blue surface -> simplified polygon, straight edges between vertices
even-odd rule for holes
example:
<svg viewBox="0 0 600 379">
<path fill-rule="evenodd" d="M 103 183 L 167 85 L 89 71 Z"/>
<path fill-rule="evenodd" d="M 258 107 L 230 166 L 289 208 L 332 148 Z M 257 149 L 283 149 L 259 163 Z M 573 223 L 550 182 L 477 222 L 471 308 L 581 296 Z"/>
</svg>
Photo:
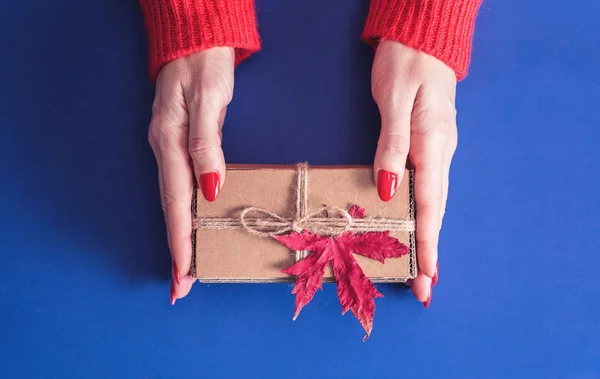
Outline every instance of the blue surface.
<svg viewBox="0 0 600 379">
<path fill-rule="evenodd" d="M 153 90 L 147 78 L 146 38 L 141 14 L 134 0 L 40 0 L 0 3 L 0 217 L 0 378 L 272 378 L 353 377 L 410 378 L 600 378 L 600 222 L 600 114 L 600 1 L 584 0 L 568 3 L 562 0 L 486 0 L 478 17 L 470 75 L 458 88 L 459 147 L 453 165 L 447 216 L 441 238 L 440 281 L 427 311 L 406 291 L 391 285 L 379 287 L 386 297 L 378 300 L 374 333 L 365 344 L 359 324 L 349 315 L 342 317 L 333 285 L 326 286 L 292 323 L 293 301 L 289 285 L 196 285 L 189 297 L 171 307 L 168 300 L 170 271 L 154 161 L 146 139 Z M 236 90 L 224 131 L 226 156 L 229 162 L 341 164 L 372 163 L 378 131 L 378 114 L 369 94 L 371 50 L 358 40 L 366 12 L 367 0 L 303 1 L 257 0 L 264 50 L 236 71 Z"/>
</svg>

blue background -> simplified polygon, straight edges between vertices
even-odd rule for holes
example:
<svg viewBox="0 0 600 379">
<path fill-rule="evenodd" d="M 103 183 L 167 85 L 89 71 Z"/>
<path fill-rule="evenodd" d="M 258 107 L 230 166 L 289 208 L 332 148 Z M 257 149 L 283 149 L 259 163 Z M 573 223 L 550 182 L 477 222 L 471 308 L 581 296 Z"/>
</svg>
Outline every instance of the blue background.
<svg viewBox="0 0 600 379">
<path fill-rule="evenodd" d="M 362 330 L 351 314 L 342 317 L 333 284 L 318 293 L 296 322 L 292 322 L 293 300 L 288 284 L 248 285 L 196 285 L 189 297 L 169 306 L 169 258 L 159 200 L 155 162 L 146 140 L 153 90 L 147 76 L 146 38 L 141 13 L 135 0 L 2 1 L 0 10 L 0 378 L 309 378 L 313 377 L 542 378 L 600 378 L 600 256 L 599 252 L 600 180 L 600 1 L 525 0 L 485 0 L 477 19 L 471 73 L 458 87 L 459 147 L 453 163 L 449 204 L 440 247 L 440 280 L 427 311 L 406 290 L 392 285 L 379 287 L 386 297 L 379 300 L 372 339 L 362 344 Z M 373 160 L 380 117 L 370 95 L 371 49 L 358 41 L 367 10 L 367 0 L 303 1 L 258 0 L 257 6 L 264 49 L 236 71 L 236 92 L 226 120 L 224 148 L 229 162 L 256 163 L 370 164 Z"/>
</svg>

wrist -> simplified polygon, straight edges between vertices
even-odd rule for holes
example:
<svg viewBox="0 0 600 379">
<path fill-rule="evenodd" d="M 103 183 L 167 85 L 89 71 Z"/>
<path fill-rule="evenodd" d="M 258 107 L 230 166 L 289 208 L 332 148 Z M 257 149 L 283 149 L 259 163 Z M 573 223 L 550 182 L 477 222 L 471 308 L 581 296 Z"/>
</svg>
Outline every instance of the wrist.
<svg viewBox="0 0 600 379">
<path fill-rule="evenodd" d="M 254 0 L 221 1 L 217 0 L 140 0 L 149 40 L 149 66 L 150 74 L 153 80 L 165 64 L 178 58 L 215 47 L 231 47 L 234 51 L 236 65 L 260 49 L 260 40 L 257 28 L 254 6 Z"/>
<path fill-rule="evenodd" d="M 371 0 L 368 17 L 361 38 L 375 48 L 384 39 L 400 42 L 408 46 L 422 51 L 440 60 L 453 69 L 459 80 L 466 76 L 470 59 L 472 35 L 476 16 L 481 0 L 426 0 L 416 1 L 394 0 Z"/>
</svg>

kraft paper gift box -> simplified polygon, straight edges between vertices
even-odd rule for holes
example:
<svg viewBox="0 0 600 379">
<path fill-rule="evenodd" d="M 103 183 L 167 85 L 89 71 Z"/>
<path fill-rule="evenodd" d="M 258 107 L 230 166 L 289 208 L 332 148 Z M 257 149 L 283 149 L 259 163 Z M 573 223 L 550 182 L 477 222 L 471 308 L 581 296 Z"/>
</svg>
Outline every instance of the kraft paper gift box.
<svg viewBox="0 0 600 379">
<path fill-rule="evenodd" d="M 280 271 L 296 263 L 296 254 L 274 239 L 253 235 L 241 227 L 229 229 L 205 229 L 197 226 L 192 234 L 193 250 L 191 276 L 207 283 L 293 282 L 295 278 Z M 267 165 L 227 165 L 226 178 L 216 201 L 210 203 L 204 199 L 199 189 L 195 189 L 192 210 L 193 218 L 215 218 L 238 219 L 245 208 L 252 207 L 263 208 L 284 218 L 293 219 L 296 214 L 297 186 L 297 166 Z M 366 209 L 365 217 L 414 220 L 415 213 L 413 195 L 413 176 L 411 170 L 406 170 L 394 196 L 390 201 L 384 202 L 379 199 L 374 179 L 372 166 L 308 166 L 307 177 L 307 206 L 308 212 L 327 206 L 335 206 L 346 210 L 355 204 Z M 373 282 L 403 282 L 416 276 L 415 236 L 413 231 L 389 232 L 391 236 L 410 247 L 409 253 L 399 258 L 386 259 L 384 263 L 355 254 L 356 259 L 366 275 Z M 322 280 L 332 282 L 333 274 L 329 266 Z"/>
</svg>

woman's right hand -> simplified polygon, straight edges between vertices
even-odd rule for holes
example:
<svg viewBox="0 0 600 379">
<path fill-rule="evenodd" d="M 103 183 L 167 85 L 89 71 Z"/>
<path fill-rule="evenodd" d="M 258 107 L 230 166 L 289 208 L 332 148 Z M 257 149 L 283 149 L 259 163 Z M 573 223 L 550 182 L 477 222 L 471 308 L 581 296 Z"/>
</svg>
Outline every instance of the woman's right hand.
<svg viewBox="0 0 600 379">
<path fill-rule="evenodd" d="M 221 130 L 228 105 L 232 99 L 234 83 L 234 49 L 227 47 L 214 47 L 173 61 L 164 66 L 158 75 L 149 131 L 149 142 L 157 160 L 162 208 L 165 216 L 169 246 L 173 264 L 171 291 L 171 304 L 188 294 L 195 279 L 189 275 L 192 252 L 191 236 L 192 232 L 191 204 L 194 174 L 205 198 L 209 201 L 215 200 L 225 179 L 225 165 L 223 152 L 221 146 Z"/>
</svg>

